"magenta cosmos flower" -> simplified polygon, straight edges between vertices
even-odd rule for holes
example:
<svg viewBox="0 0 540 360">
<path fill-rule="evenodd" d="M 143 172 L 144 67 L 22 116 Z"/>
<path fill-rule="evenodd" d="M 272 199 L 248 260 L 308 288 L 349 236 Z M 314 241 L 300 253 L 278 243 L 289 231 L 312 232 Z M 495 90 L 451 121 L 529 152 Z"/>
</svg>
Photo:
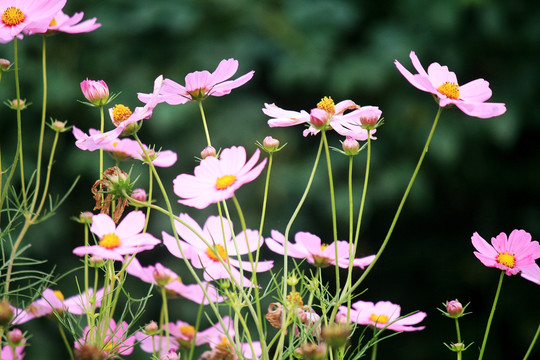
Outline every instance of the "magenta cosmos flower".
<svg viewBox="0 0 540 360">
<path fill-rule="evenodd" d="M 491 245 L 484 240 L 476 231 L 471 238 L 472 243 L 476 250 L 474 254 L 486 267 L 495 267 L 501 270 L 505 271 L 506 275 L 515 275 L 521 272 L 522 277 L 540 284 L 540 277 L 534 276 L 540 274 L 540 270 L 535 262 L 536 259 L 540 258 L 540 245 L 538 241 L 533 241 L 531 236 L 527 231 L 517 229 L 512 231 L 509 236 L 502 232 L 498 236 L 491 238 Z"/>
<path fill-rule="evenodd" d="M 232 58 L 221 61 L 216 69 L 213 73 L 206 71 L 196 71 L 188 74 L 185 78 L 185 87 L 169 79 L 165 79 L 160 94 L 160 98 L 159 102 L 166 102 L 171 105 L 185 104 L 189 101 L 199 101 L 203 100 L 209 96 L 214 96 L 219 97 L 229 94 L 232 90 L 245 84 L 253 77 L 254 71 L 251 71 L 244 75 L 234 80 L 225 81 L 234 75 L 238 69 L 238 61 Z M 138 98 L 143 102 L 148 102 L 152 95 L 140 93 Z"/>
<path fill-rule="evenodd" d="M 23 32 L 28 34 L 37 33 L 42 33 L 46 32 L 51 21 L 58 12 L 64 7 L 66 0 L 37 0 L 33 1 L 17 0 L 0 0 L 0 43 L 7 43 Z"/>
<path fill-rule="evenodd" d="M 251 286 L 251 282 L 239 272 L 241 266 L 243 271 L 260 272 L 269 270 L 273 265 L 273 261 L 260 261 L 254 269 L 249 261 L 242 261 L 232 258 L 232 256 L 245 255 L 258 249 L 263 244 L 257 231 L 247 229 L 247 230 L 236 235 L 236 245 L 231 231 L 232 225 L 225 219 L 215 216 L 208 217 L 202 229 L 188 214 L 180 214 L 179 218 L 184 222 L 175 221 L 175 229 L 182 240 L 178 241 L 172 236 L 163 231 L 163 242 L 172 255 L 183 258 L 182 252 L 186 258 L 190 260 L 194 268 L 204 269 L 204 279 L 208 281 L 233 278 L 240 286 Z M 207 246 L 196 233 L 202 236 L 211 247 Z M 224 264 L 218 259 L 221 258 Z M 181 252 L 179 246 L 183 248 Z"/>
<path fill-rule="evenodd" d="M 338 254 L 338 266 L 344 268 L 349 267 L 349 243 L 346 241 L 337 241 L 337 244 L 334 242 L 328 245 L 322 243 L 320 238 L 308 232 L 298 232 L 295 236 L 295 243 L 288 242 L 287 251 L 288 256 L 296 258 L 305 259 L 314 266 L 323 267 L 336 264 L 336 246 Z M 267 246 L 273 251 L 279 254 L 284 254 L 285 236 L 276 230 L 271 230 L 272 237 L 266 239 Z M 354 259 L 352 264 L 363 269 L 371 263 L 376 255 L 371 255 L 366 257 Z"/>
<path fill-rule="evenodd" d="M 200 209 L 204 209 L 211 204 L 228 199 L 234 196 L 235 191 L 245 184 L 252 181 L 260 175 L 266 163 L 266 158 L 256 166 L 255 165 L 259 158 L 260 152 L 258 148 L 252 157 L 246 163 L 246 150 L 242 147 L 233 147 L 222 150 L 219 159 L 212 157 L 207 157 L 201 161 L 199 165 L 194 169 L 194 175 L 184 174 L 178 175 L 173 182 L 175 194 L 181 198 L 178 202 L 182 204 Z"/>
<path fill-rule="evenodd" d="M 99 240 L 98 245 L 84 246 L 78 247 L 73 250 L 74 255 L 82 256 L 87 254 L 97 256 L 103 259 L 108 259 L 122 261 L 124 255 L 128 255 L 137 253 L 151 249 L 160 242 L 148 233 L 141 233 L 145 225 L 145 214 L 141 211 L 134 211 L 127 214 L 117 227 L 109 215 L 105 214 L 94 215 L 92 218 L 91 232 L 98 236 Z"/>
<path fill-rule="evenodd" d="M 124 356 L 129 355 L 133 352 L 133 348 L 136 340 L 134 335 L 129 335 L 127 322 L 123 321 L 118 325 L 113 319 L 111 319 L 104 338 L 102 350 L 107 359 L 114 358 L 118 356 Z M 87 325 L 83 333 L 83 337 L 79 339 L 75 342 L 75 348 L 80 350 L 83 345 L 91 345 L 86 342 L 90 330 Z"/>
<path fill-rule="evenodd" d="M 262 111 L 271 118 L 268 122 L 269 127 L 286 127 L 301 124 L 305 124 L 310 126 L 303 132 L 304 136 L 317 134 L 322 129 L 333 129 L 340 134 L 344 136 L 351 136 L 358 140 L 366 140 L 368 135 L 367 129 L 355 129 L 355 131 L 343 126 L 342 123 L 354 122 L 359 116 L 361 107 L 350 100 L 345 100 L 335 104 L 331 97 L 324 97 L 310 113 L 303 110 L 299 112 L 281 109 L 274 104 L 266 104 Z M 374 134 L 377 130 L 371 130 L 370 134 Z M 371 139 L 377 139 L 372 136 Z"/>
<path fill-rule="evenodd" d="M 456 73 L 449 71 L 448 66 L 442 66 L 437 63 L 432 63 L 428 68 L 426 73 L 414 51 L 411 51 L 410 56 L 412 63 L 418 74 L 413 74 L 406 69 L 395 59 L 395 65 L 404 77 L 414 86 L 420 90 L 431 93 L 437 96 L 440 107 L 445 107 L 452 104 L 456 106 L 466 114 L 470 116 L 481 118 L 489 118 L 501 115 L 506 111 L 505 104 L 499 103 L 485 103 L 492 96 L 492 92 L 489 87 L 489 83 L 483 79 L 477 79 L 460 86 L 458 83 Z"/>
<path fill-rule="evenodd" d="M 179 295 L 199 304 L 208 304 L 209 300 L 205 296 L 203 291 L 198 284 L 193 284 L 187 285 L 183 284 L 181 278 L 171 270 L 158 263 L 143 268 L 137 259 L 133 258 L 127 268 L 127 272 L 145 282 L 165 287 L 171 295 Z M 201 282 L 204 287 L 212 302 L 221 302 L 225 299 L 219 295 L 215 287 L 205 282 Z"/>
<path fill-rule="evenodd" d="M 101 26 L 101 23 L 96 23 L 96 19 L 95 17 L 81 22 L 81 21 L 85 13 L 81 12 L 76 13 L 72 16 L 66 15 L 63 11 L 59 11 L 49 24 L 48 30 L 69 33 L 81 33 L 90 32 L 95 30 Z"/>
<path fill-rule="evenodd" d="M 417 312 L 408 316 L 400 317 L 400 306 L 387 301 L 380 301 L 375 304 L 371 302 L 358 301 L 353 303 L 350 312 L 350 317 L 351 321 L 362 325 L 367 325 L 382 329 L 387 329 L 399 332 L 406 331 L 424 330 L 424 326 L 415 327 L 411 326 L 419 323 L 425 318 L 427 314 L 423 312 Z M 342 305 L 339 309 L 338 316 L 339 319 L 346 319 L 347 313 L 347 307 Z"/>
</svg>

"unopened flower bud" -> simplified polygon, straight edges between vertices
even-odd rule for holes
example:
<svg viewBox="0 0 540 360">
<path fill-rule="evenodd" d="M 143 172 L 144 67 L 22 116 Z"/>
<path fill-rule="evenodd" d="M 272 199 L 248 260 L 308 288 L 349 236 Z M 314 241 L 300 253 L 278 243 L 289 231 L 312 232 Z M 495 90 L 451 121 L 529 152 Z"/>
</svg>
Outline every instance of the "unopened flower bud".
<svg viewBox="0 0 540 360">
<path fill-rule="evenodd" d="M 290 286 L 294 286 L 298 284 L 299 283 L 299 279 L 298 278 L 295 274 L 291 274 L 287 279 L 287 284 Z"/>
<path fill-rule="evenodd" d="M 359 120 L 362 125 L 363 129 L 374 129 L 379 121 L 382 114 L 382 111 L 378 107 L 370 106 L 365 106 L 361 108 Z"/>
<path fill-rule="evenodd" d="M 325 129 L 330 121 L 330 114 L 326 111 L 322 109 L 316 108 L 315 108 L 310 111 L 310 122 L 315 128 L 320 129 Z"/>
<path fill-rule="evenodd" d="M 9 68 L 11 64 L 9 60 L 1 58 L 0 59 L 0 69 L 1 71 L 5 71 Z"/>
<path fill-rule="evenodd" d="M 14 314 L 10 304 L 8 300 L 4 299 L 0 301 L 0 328 L 7 326 L 13 317 Z"/>
<path fill-rule="evenodd" d="M 103 258 L 98 256 L 94 256 L 96 255 L 89 257 L 89 266 L 96 268 L 98 268 L 102 266 L 105 262 Z"/>
<path fill-rule="evenodd" d="M 269 152 L 273 152 L 277 150 L 279 148 L 280 142 L 280 141 L 270 136 L 267 136 L 263 141 L 263 146 L 265 150 Z"/>
<path fill-rule="evenodd" d="M 457 300 L 447 301 L 446 304 L 446 309 L 448 314 L 454 317 L 459 317 L 463 312 L 463 307 L 461 303 L 456 299 Z"/>
<path fill-rule="evenodd" d="M 201 153 L 201 158 L 204 159 L 210 156 L 212 157 L 216 157 L 216 150 L 215 148 L 211 146 L 206 146 Z"/>
<path fill-rule="evenodd" d="M 349 325 L 345 323 L 338 323 L 340 322 L 330 325 L 322 327 L 322 335 L 327 345 L 328 345 L 334 348 L 339 348 L 346 344 L 347 340 L 351 333 L 351 329 Z"/>
<path fill-rule="evenodd" d="M 163 360 L 178 360 L 180 359 L 180 355 L 176 353 L 173 349 L 172 350 L 171 348 L 167 354 L 164 354 L 158 359 Z"/>
<path fill-rule="evenodd" d="M 94 215 L 92 212 L 87 211 L 85 212 L 81 212 L 80 216 L 79 214 L 79 219 L 81 223 L 84 223 L 89 225 L 92 223 L 92 219 Z"/>
<path fill-rule="evenodd" d="M 26 105 L 25 100 L 21 99 L 14 99 L 11 101 L 11 105 L 10 107 L 14 110 L 22 110 L 26 109 L 27 106 Z"/>
<path fill-rule="evenodd" d="M 302 359 L 307 360 L 322 360 L 326 359 L 326 345 L 323 343 L 318 345 L 313 343 L 306 343 L 308 342 L 302 344 L 299 348 L 295 349 L 294 353 Z"/>
<path fill-rule="evenodd" d="M 49 126 L 55 131 L 60 133 L 68 131 L 71 127 L 66 127 L 67 122 L 63 122 L 58 120 L 54 120 Z"/>
<path fill-rule="evenodd" d="M 24 341 L 24 337 L 22 331 L 16 328 L 8 332 L 7 337 L 9 343 L 13 346 L 19 346 L 23 345 Z"/>
<path fill-rule="evenodd" d="M 158 325 L 153 321 L 152 321 L 144 327 L 144 330 L 146 334 L 151 336 L 157 334 L 159 329 Z"/>
<path fill-rule="evenodd" d="M 359 153 L 360 145 L 355 139 L 347 135 L 346 140 L 345 139 L 342 143 L 342 148 L 346 155 L 353 156 L 358 154 Z"/>
<path fill-rule="evenodd" d="M 147 195 L 145 190 L 140 188 L 136 188 L 138 189 L 134 189 L 131 195 L 132 198 L 138 201 L 142 202 L 146 202 L 147 200 Z"/>
<path fill-rule="evenodd" d="M 465 351 L 467 347 L 466 347 L 464 343 L 454 343 L 449 346 L 449 348 L 450 350 L 456 352 L 461 352 Z"/>
<path fill-rule="evenodd" d="M 109 97 L 109 90 L 107 84 L 103 80 L 95 81 L 86 79 L 80 83 L 81 89 L 86 99 L 95 106 L 102 106 L 108 103 Z"/>
</svg>

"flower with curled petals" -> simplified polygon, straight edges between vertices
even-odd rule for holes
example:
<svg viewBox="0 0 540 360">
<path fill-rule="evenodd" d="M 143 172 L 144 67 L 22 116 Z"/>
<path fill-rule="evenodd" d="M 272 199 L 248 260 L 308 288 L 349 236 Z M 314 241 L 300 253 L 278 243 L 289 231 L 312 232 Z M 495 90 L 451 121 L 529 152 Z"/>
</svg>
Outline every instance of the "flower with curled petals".
<svg viewBox="0 0 540 360">
<path fill-rule="evenodd" d="M 483 79 L 477 79 L 460 86 L 458 83 L 456 73 L 449 71 L 448 66 L 442 66 L 437 63 L 432 63 L 428 68 L 426 73 L 414 51 L 411 51 L 410 56 L 412 63 L 418 74 L 412 74 L 395 59 L 395 65 L 403 76 L 414 86 L 420 90 L 434 94 L 437 98 L 440 107 L 445 107 L 449 105 L 455 105 L 467 115 L 482 118 L 489 118 L 501 115 L 507 111 L 504 103 L 489 103 L 485 102 L 492 96 L 492 92 L 487 81 Z"/>
<path fill-rule="evenodd" d="M 260 175 L 266 163 L 267 158 L 256 165 L 261 151 L 257 149 L 252 157 L 246 163 L 246 152 L 244 147 L 233 147 L 224 149 L 221 153 L 219 159 L 211 156 L 204 158 L 194 170 L 194 175 L 184 174 L 178 175 L 174 180 L 174 193 L 181 198 L 178 202 L 182 204 L 200 209 L 204 209 L 211 204 L 228 199 L 234 196 L 235 191 L 245 184 L 252 181 Z"/>
<path fill-rule="evenodd" d="M 540 270 L 535 262 L 536 259 L 540 258 L 540 245 L 538 241 L 532 241 L 531 234 L 523 230 L 515 230 L 511 232 L 509 236 L 502 232 L 491 240 L 491 245 L 486 241 L 476 232 L 471 236 L 472 243 L 476 250 L 474 254 L 486 267 L 494 267 L 504 271 L 507 275 L 515 275 L 521 272 L 522 277 L 540 284 Z"/>
<path fill-rule="evenodd" d="M 103 259 L 108 259 L 122 261 L 124 255 L 129 255 L 152 249 L 160 241 L 148 233 L 142 233 L 145 225 L 145 214 L 141 211 L 133 211 L 126 215 L 117 227 L 112 218 L 106 214 L 100 214 L 92 216 L 92 224 L 90 229 L 99 239 L 98 244 L 94 245 L 77 247 L 72 252 L 79 256 L 83 256 L 87 254 L 99 257 Z"/>
<path fill-rule="evenodd" d="M 195 268 L 204 269 L 204 279 L 208 281 L 223 279 L 234 279 L 239 286 L 249 287 L 252 283 L 238 270 L 242 268 L 244 272 L 261 272 L 269 270 L 273 265 L 273 261 L 261 261 L 253 265 L 248 261 L 241 261 L 233 257 L 247 254 L 257 250 L 261 245 L 262 241 L 259 237 L 258 231 L 248 229 L 238 234 L 234 237 L 231 231 L 232 225 L 226 220 L 217 216 L 210 216 L 206 221 L 202 229 L 188 214 L 179 214 L 180 221 L 175 220 L 175 228 L 181 240 L 177 240 L 166 232 L 162 232 L 163 242 L 171 254 L 179 258 L 187 257 Z"/>
<path fill-rule="evenodd" d="M 49 31 L 55 31 L 74 34 L 75 33 L 81 33 L 90 32 L 100 27 L 101 25 L 100 23 L 96 23 L 96 17 L 81 22 L 81 21 L 85 13 L 81 12 L 76 13 L 72 16 L 66 15 L 63 11 L 59 11 L 56 15 L 51 21 L 48 28 Z"/>
<path fill-rule="evenodd" d="M 210 96 L 220 97 L 229 94 L 232 90 L 245 84 L 253 77 L 254 71 L 251 71 L 236 79 L 227 81 L 230 78 L 238 71 L 238 61 L 232 58 L 222 60 L 217 67 L 215 71 L 211 73 L 205 70 L 201 71 L 197 71 L 187 74 L 185 78 L 185 87 L 179 84 L 170 79 L 165 79 L 159 97 L 159 102 L 166 102 L 171 105 L 185 104 L 189 101 L 201 101 Z M 146 103 L 151 99 L 151 95 L 147 94 L 139 93 L 139 100 Z"/>
<path fill-rule="evenodd" d="M 423 312 L 417 312 L 411 315 L 405 316 L 400 316 L 400 306 L 387 301 L 380 301 L 375 304 L 371 302 L 358 301 L 353 303 L 350 312 L 350 320 L 361 325 L 367 325 L 381 329 L 387 329 L 399 332 L 406 331 L 411 331 L 424 330 L 424 326 L 415 327 L 410 325 L 416 325 L 423 320 L 427 314 Z M 346 319 L 347 315 L 347 306 L 340 306 L 337 318 L 342 319 Z"/>
</svg>

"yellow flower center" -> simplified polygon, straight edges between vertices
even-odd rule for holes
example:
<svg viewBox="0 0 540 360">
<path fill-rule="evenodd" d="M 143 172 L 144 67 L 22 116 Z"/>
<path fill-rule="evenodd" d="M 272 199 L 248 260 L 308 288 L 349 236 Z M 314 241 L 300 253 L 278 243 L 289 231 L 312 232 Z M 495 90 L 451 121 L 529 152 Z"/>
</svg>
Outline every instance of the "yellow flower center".
<svg viewBox="0 0 540 360">
<path fill-rule="evenodd" d="M 227 257 L 227 253 L 222 245 L 216 244 L 218 245 L 214 245 L 214 248 L 208 247 L 206 251 L 206 254 L 215 262 L 219 262 L 218 253 L 220 258 L 224 261 L 226 261 Z"/>
<path fill-rule="evenodd" d="M 215 184 L 216 189 L 221 190 L 227 189 L 230 186 L 236 181 L 236 176 L 234 175 L 225 175 L 221 177 L 219 177 L 216 181 L 216 186 Z"/>
<path fill-rule="evenodd" d="M 121 242 L 119 237 L 115 234 L 114 233 L 110 233 L 103 236 L 99 243 L 99 246 L 104 247 L 108 249 L 113 249 L 119 246 Z"/>
<path fill-rule="evenodd" d="M 291 291 L 287 296 L 286 298 L 287 302 L 288 302 L 294 305 L 301 307 L 303 306 L 303 301 L 299 292 Z"/>
<path fill-rule="evenodd" d="M 496 259 L 501 264 L 510 268 L 513 268 L 515 265 L 515 256 L 514 254 L 510 254 L 506 252 L 502 253 L 499 253 L 499 254 Z"/>
<path fill-rule="evenodd" d="M 52 27 L 58 25 L 58 24 L 55 18 L 53 18 L 50 23 L 49 26 L 50 27 Z"/>
<path fill-rule="evenodd" d="M 374 313 L 372 313 L 369 319 L 374 322 L 380 324 L 386 324 L 389 320 L 388 316 L 384 315 L 378 315 Z"/>
<path fill-rule="evenodd" d="M 64 301 L 64 296 L 61 291 L 57 290 L 56 290 L 52 292 L 54 293 L 54 295 L 59 299 L 62 301 Z"/>
<path fill-rule="evenodd" d="M 327 244 L 322 244 L 321 247 L 321 251 L 323 251 L 327 248 L 328 248 L 329 245 Z"/>
<path fill-rule="evenodd" d="M 7 26 L 15 26 L 21 23 L 25 20 L 25 15 L 19 8 L 13 7 L 9 7 L 3 13 L 1 18 L 3 23 Z"/>
<path fill-rule="evenodd" d="M 335 105 L 333 99 L 330 97 L 324 96 L 321 100 L 317 105 L 317 108 L 320 109 L 324 110 L 331 115 L 334 115 L 335 113 Z"/>
<path fill-rule="evenodd" d="M 222 338 L 221 342 L 215 347 L 221 352 L 224 351 L 228 352 L 232 352 L 233 351 L 233 347 L 232 346 L 229 342 L 227 338 L 228 337 L 222 337 Z"/>
<path fill-rule="evenodd" d="M 128 107 L 121 104 L 118 104 L 113 107 L 112 113 L 113 119 L 113 123 L 117 126 L 118 126 L 124 121 L 128 119 L 132 114 L 132 112 Z"/>
<path fill-rule="evenodd" d="M 460 95 L 459 88 L 458 84 L 447 82 L 445 82 L 437 88 L 438 92 L 442 94 L 451 99 L 458 100 Z"/>
<path fill-rule="evenodd" d="M 180 326 L 179 329 L 182 335 L 187 336 L 185 337 L 191 338 L 193 337 L 195 333 L 195 329 L 194 327 L 189 325 L 184 325 L 186 326 Z"/>
</svg>

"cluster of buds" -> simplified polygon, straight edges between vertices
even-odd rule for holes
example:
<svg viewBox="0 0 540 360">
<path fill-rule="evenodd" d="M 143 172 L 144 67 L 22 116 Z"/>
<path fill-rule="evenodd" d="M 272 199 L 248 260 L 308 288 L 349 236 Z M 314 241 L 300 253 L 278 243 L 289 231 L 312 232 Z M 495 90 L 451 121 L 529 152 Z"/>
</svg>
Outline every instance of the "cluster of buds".
<svg viewBox="0 0 540 360">
<path fill-rule="evenodd" d="M 116 224 L 122 215 L 126 206 L 128 205 L 128 197 L 133 193 L 133 183 L 131 183 L 129 174 L 115 166 L 105 170 L 103 174 L 103 178 L 96 181 L 91 189 L 93 195 L 96 203 L 94 210 L 100 210 L 101 213 L 109 214 L 111 201 L 117 201 L 114 212 L 111 217 Z"/>
</svg>

